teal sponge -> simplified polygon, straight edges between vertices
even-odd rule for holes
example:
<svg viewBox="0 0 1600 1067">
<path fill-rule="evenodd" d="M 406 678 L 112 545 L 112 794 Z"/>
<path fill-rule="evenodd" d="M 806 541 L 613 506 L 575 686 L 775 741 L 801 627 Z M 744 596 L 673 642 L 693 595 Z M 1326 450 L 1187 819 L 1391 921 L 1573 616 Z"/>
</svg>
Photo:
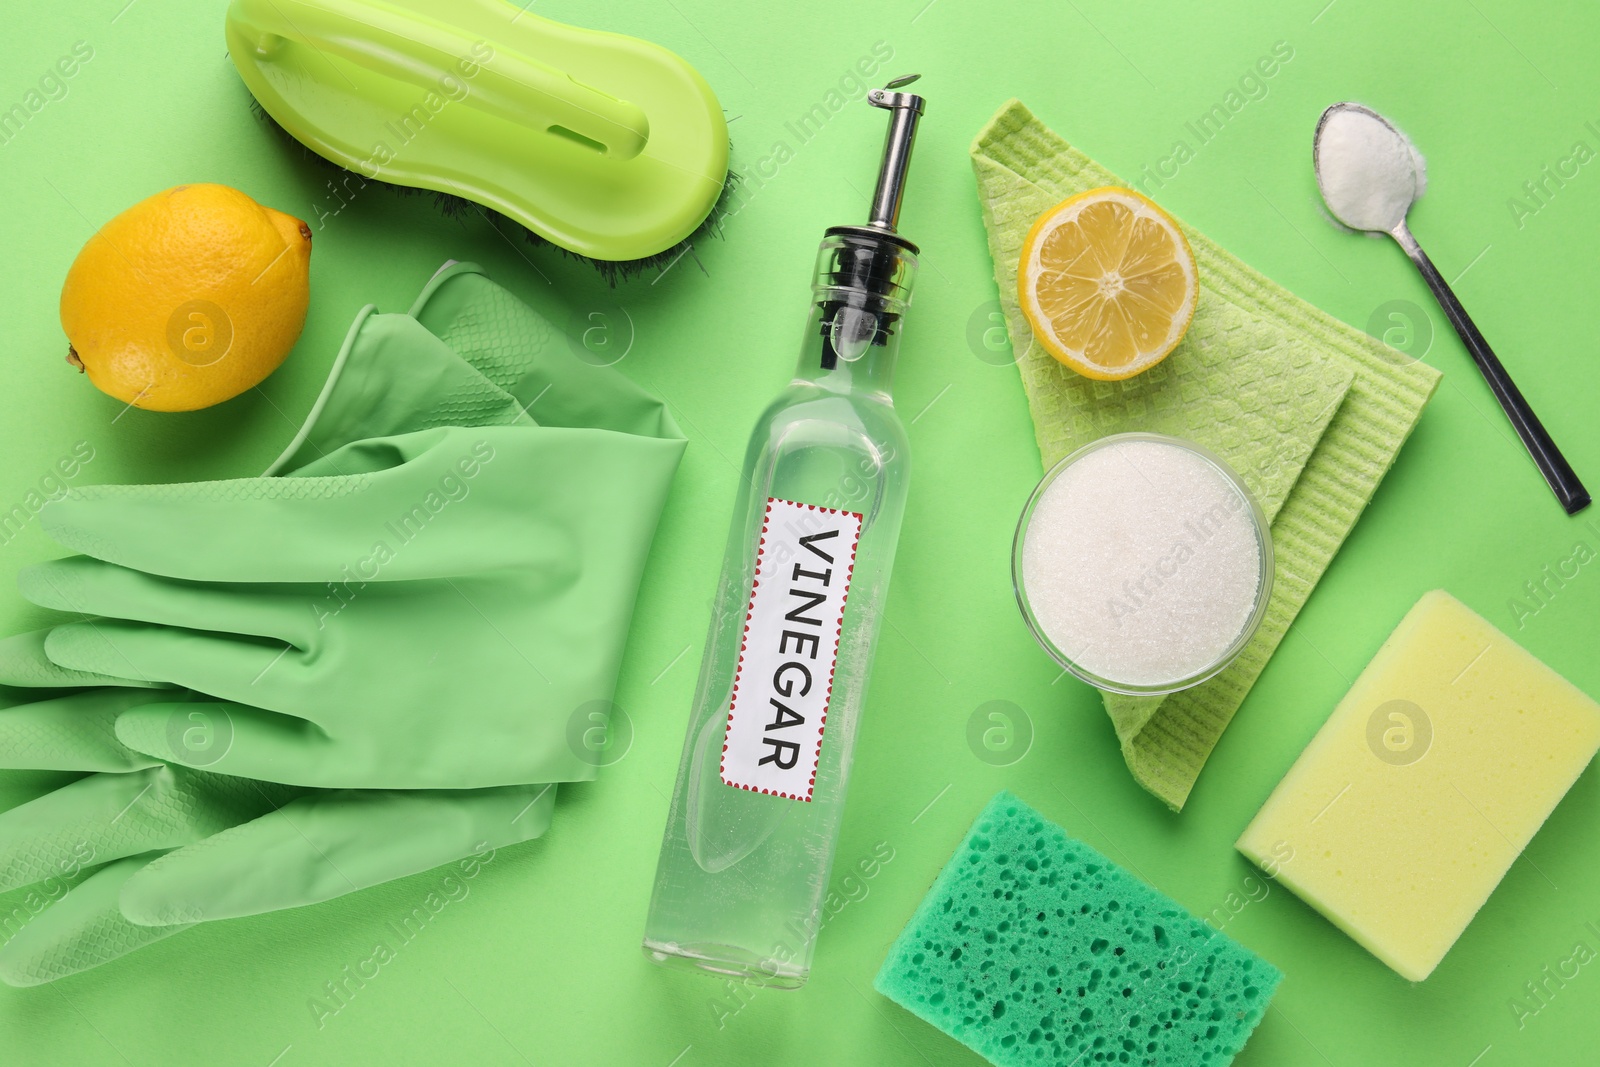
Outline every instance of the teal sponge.
<svg viewBox="0 0 1600 1067">
<path fill-rule="evenodd" d="M 1233 1059 L 1263 1015 L 1282 976 L 1277 969 L 1053 825 L 1009 792 L 1001 792 L 986 807 L 893 946 L 874 983 L 877 990 L 1002 1067 L 1109 1064 L 1222 1067 Z"/>
</svg>

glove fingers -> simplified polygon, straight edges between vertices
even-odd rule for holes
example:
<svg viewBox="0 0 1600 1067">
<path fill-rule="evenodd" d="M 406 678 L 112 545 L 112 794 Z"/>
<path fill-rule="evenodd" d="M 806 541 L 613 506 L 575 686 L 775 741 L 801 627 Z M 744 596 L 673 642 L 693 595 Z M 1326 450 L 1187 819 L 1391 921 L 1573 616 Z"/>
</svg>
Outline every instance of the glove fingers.
<svg viewBox="0 0 1600 1067">
<path fill-rule="evenodd" d="M 280 477 L 174 485 L 81 487 L 42 509 L 40 520 L 47 533 L 69 548 L 134 570 L 197 581 L 245 583 L 329 583 L 357 590 L 364 583 L 484 574 L 504 570 L 569 572 L 584 545 L 574 543 L 574 532 L 599 516 L 649 535 L 684 442 L 597 430 L 491 426 L 434 429 L 349 444 L 328 460 L 361 473 L 344 476 Z"/>
<path fill-rule="evenodd" d="M 157 926 L 257 914 L 320 902 L 469 857 L 481 863 L 494 849 L 538 837 L 548 828 L 554 808 L 555 785 L 531 785 L 468 791 L 337 791 L 306 795 L 265 816 L 164 856 L 129 880 L 121 894 L 122 913 L 132 922 Z"/>
<path fill-rule="evenodd" d="M 310 592 L 292 587 L 283 591 L 253 588 L 245 592 L 227 585 L 207 585 L 159 577 L 79 555 L 26 567 L 18 574 L 18 586 L 24 597 L 37 605 L 86 615 L 264 638 L 305 648 L 318 621 L 312 604 L 320 599 L 321 589 Z"/>
<path fill-rule="evenodd" d="M 103 619 L 93 622 L 62 624 L 45 639 L 46 652 L 59 666 L 108 674 L 121 670 L 139 678 L 168 683 L 226 700 L 249 704 L 274 704 L 270 697 L 281 688 L 271 674 L 275 668 L 285 675 L 289 666 L 280 661 L 296 653 L 292 646 L 156 624 Z"/>
<path fill-rule="evenodd" d="M 150 703 L 128 709 L 115 723 L 115 734 L 123 746 L 165 761 L 230 776 L 293 785 L 318 786 L 337 778 L 360 778 L 364 771 L 352 752 L 345 751 L 312 722 L 243 704 L 223 702 L 195 702 L 187 703 Z"/>
<path fill-rule="evenodd" d="M 156 766 L 156 759 L 131 750 L 116 738 L 115 727 L 117 716 L 131 707 L 158 699 L 171 700 L 171 694 L 162 690 L 110 688 L 95 688 L 0 710 L 0 768 L 19 770 L 103 771 L 123 772 Z"/>
<path fill-rule="evenodd" d="M 172 848 L 197 839 L 168 806 L 160 804 L 170 787 L 170 769 L 159 766 L 127 773 L 96 773 L 0 814 L 0 892 L 80 871 L 87 866 L 154 850 Z"/>
<path fill-rule="evenodd" d="M 140 571 L 197 581 L 347 583 L 462 574 L 540 561 L 544 547 L 525 538 L 479 536 L 482 508 L 465 502 L 482 494 L 487 479 L 498 483 L 491 506 L 508 524 L 513 516 L 525 521 L 539 481 L 511 459 L 496 460 L 497 451 L 537 448 L 545 439 L 527 427 L 514 427 L 438 428 L 351 443 L 325 458 L 327 467 L 353 473 L 302 477 L 271 477 L 177 484 L 78 487 L 40 511 L 41 526 L 59 543 L 79 552 Z"/>
<path fill-rule="evenodd" d="M 149 687 L 151 683 L 73 670 L 54 663 L 45 652 L 45 642 L 51 630 L 43 629 L 0 639 L 0 685 L 27 688 L 74 688 L 93 685 L 115 685 Z"/>
<path fill-rule="evenodd" d="M 13 986 L 35 986 L 93 968 L 188 928 L 184 926 L 135 925 L 122 916 L 118 898 L 124 884 L 150 861 L 149 855 L 138 855 L 111 862 L 68 891 L 65 896 L 26 923 L 7 943 L 0 947 L 0 979 Z"/>
</svg>

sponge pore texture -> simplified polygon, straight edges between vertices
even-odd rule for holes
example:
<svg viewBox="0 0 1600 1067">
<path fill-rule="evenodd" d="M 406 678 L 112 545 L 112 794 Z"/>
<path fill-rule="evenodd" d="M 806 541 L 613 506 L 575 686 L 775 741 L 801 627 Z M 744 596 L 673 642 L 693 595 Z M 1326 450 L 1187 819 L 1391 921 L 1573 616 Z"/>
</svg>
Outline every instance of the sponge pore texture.
<svg viewBox="0 0 1600 1067">
<path fill-rule="evenodd" d="M 983 811 L 893 946 L 874 983 L 878 991 L 1002 1067 L 1111 1064 L 1221 1067 L 1231 1061 L 1260 1020 L 1282 976 L 1276 968 L 1064 832 L 1009 792 L 1001 792 Z"/>
</svg>

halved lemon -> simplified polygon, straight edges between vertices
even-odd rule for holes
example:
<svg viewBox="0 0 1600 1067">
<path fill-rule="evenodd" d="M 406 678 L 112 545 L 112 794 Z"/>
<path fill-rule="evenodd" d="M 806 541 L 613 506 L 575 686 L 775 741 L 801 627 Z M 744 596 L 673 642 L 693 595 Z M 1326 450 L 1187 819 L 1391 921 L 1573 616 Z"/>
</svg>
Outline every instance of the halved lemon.
<svg viewBox="0 0 1600 1067">
<path fill-rule="evenodd" d="M 1019 302 L 1038 340 L 1056 359 L 1086 377 L 1106 381 L 1126 379 L 1159 363 L 1180 342 L 1192 319 L 1198 295 L 1197 273 L 1193 255 L 1177 223 L 1149 199 L 1128 188 L 1104 187 L 1080 193 L 1047 210 L 1035 222 L 1024 240 L 1018 272 Z"/>
</svg>

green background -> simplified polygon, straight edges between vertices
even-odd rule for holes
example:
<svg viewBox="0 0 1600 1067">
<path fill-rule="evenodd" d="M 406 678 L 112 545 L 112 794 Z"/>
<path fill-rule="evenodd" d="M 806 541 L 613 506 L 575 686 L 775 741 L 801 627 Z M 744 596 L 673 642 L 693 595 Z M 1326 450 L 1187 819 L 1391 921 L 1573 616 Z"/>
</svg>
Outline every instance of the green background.
<svg viewBox="0 0 1600 1067">
<path fill-rule="evenodd" d="M 426 203 L 368 190 L 336 213 L 324 177 L 255 122 L 222 43 L 223 5 L 212 0 L 106 0 L 16 7 L 0 43 L 0 110 L 18 101 L 79 40 L 95 55 L 0 151 L 2 381 L 0 511 L 20 500 L 81 439 L 96 450 L 78 482 L 179 480 L 255 473 L 276 455 L 310 404 L 351 318 L 364 303 L 402 311 L 442 259 L 470 257 L 561 324 L 574 323 L 637 380 L 664 395 L 691 440 L 643 588 L 618 700 L 631 720 L 631 747 L 595 784 L 565 790 L 547 839 L 504 852 L 322 1026 L 308 1004 L 439 884 L 435 872 L 299 912 L 210 925 L 48 988 L 0 990 L 0 1041 L 6 1063 L 313 1063 L 974 1064 L 976 1057 L 870 990 L 884 952 L 979 808 L 1003 786 L 1272 961 L 1288 976 L 1239 1064 L 1566 1064 L 1592 1059 L 1600 972 L 1551 983 L 1520 1022 L 1510 1003 L 1600 926 L 1600 783 L 1585 774 L 1433 977 L 1404 982 L 1281 888 L 1264 886 L 1231 842 L 1401 616 L 1424 590 L 1446 587 L 1588 692 L 1600 694 L 1600 562 L 1589 563 L 1520 621 L 1509 602 L 1582 542 L 1600 546 L 1600 510 L 1564 519 L 1406 259 L 1392 244 L 1339 233 L 1323 218 L 1309 165 L 1313 123 L 1328 102 L 1358 98 L 1397 120 L 1428 155 L 1432 182 L 1412 224 L 1580 472 L 1600 487 L 1592 293 L 1600 163 L 1587 163 L 1518 221 L 1507 201 L 1583 143 L 1600 150 L 1600 13 L 1590 5 L 1297 0 L 1287 4 L 888 2 L 735 7 L 699 0 L 539 3 L 538 14 L 661 41 L 700 68 L 725 104 L 748 195 L 721 240 L 613 292 L 584 268 L 435 214 Z M 1179 816 L 1130 781 L 1095 693 L 1059 675 L 1022 627 L 1006 567 L 1015 517 L 1041 470 L 1017 376 L 988 316 L 996 296 L 966 151 L 979 126 L 1011 95 L 1112 170 L 1132 179 L 1186 139 L 1195 155 L 1154 196 L 1259 270 L 1351 324 L 1384 331 L 1446 374 L 1410 443 L 1235 720 Z M 637 947 L 747 428 L 792 368 L 816 243 L 826 225 L 863 221 L 885 121 L 862 102 L 846 107 L 805 143 L 789 127 L 880 41 L 894 52 L 881 77 L 921 70 L 927 110 L 902 226 L 926 253 L 895 392 L 911 431 L 915 478 L 834 878 L 848 903 L 826 924 L 808 987 L 733 1000 L 718 981 L 650 967 Z M 69 261 L 97 225 L 153 191 L 191 181 L 222 181 L 313 223 L 312 308 L 299 349 L 261 388 L 216 409 L 184 416 L 127 411 L 66 368 L 55 302 Z M 1294 53 L 1206 145 L 1186 130 L 1281 41 Z M 980 761 L 966 739 L 975 709 L 1007 700 L 1021 728 L 1008 767 Z M 0 583 L 54 551 L 35 524 L 0 548 Z M 6 633 L 40 624 L 44 617 L 11 597 L 0 608 Z M 0 805 L 30 796 L 47 775 L 7 777 Z M 885 846 L 894 858 L 845 884 L 844 873 Z"/>
</svg>

